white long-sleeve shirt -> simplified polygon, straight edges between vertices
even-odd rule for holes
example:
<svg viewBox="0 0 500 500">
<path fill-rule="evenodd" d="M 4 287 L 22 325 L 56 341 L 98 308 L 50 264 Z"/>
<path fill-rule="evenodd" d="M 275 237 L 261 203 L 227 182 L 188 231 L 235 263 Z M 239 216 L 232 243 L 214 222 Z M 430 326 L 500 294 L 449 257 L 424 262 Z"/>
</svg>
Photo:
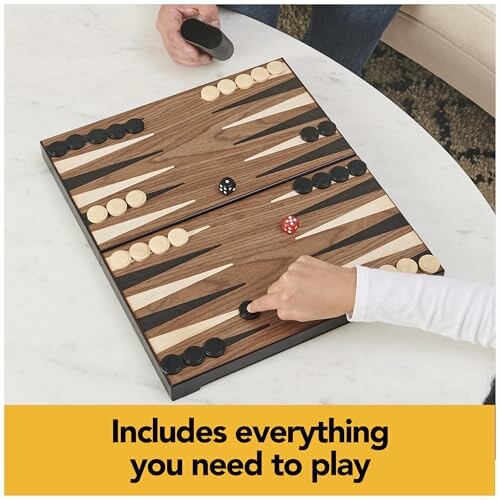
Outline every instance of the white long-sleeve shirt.
<svg viewBox="0 0 500 500">
<path fill-rule="evenodd" d="M 357 280 L 355 302 L 353 313 L 347 317 L 352 322 L 380 322 L 417 328 L 446 336 L 452 339 L 471 342 L 487 347 L 495 347 L 495 286 L 478 283 L 471 283 L 439 276 L 418 275 L 380 270 L 357 266 Z"/>
</svg>

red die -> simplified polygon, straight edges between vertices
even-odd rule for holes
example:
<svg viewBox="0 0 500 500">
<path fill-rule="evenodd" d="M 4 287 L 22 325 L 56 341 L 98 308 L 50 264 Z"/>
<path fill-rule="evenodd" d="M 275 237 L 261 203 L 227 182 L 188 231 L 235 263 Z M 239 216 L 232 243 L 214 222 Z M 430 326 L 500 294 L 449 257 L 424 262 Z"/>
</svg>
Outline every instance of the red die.
<svg viewBox="0 0 500 500">
<path fill-rule="evenodd" d="M 299 226 L 299 221 L 295 216 L 291 215 L 283 219 L 281 223 L 281 227 L 283 231 L 289 234 L 294 234 L 297 230 Z"/>
</svg>

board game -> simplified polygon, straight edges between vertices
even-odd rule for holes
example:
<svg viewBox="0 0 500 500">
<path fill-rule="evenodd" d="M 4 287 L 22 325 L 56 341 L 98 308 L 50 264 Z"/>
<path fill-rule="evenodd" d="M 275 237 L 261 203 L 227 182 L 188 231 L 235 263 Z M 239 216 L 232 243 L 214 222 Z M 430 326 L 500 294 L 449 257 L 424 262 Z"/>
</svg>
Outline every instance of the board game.
<svg viewBox="0 0 500 500">
<path fill-rule="evenodd" d="M 78 221 L 171 398 L 178 399 L 212 381 L 346 323 L 346 317 L 307 323 L 280 320 L 273 311 L 254 316 L 245 311 L 245 303 L 263 294 L 299 255 L 311 255 L 338 265 L 382 267 L 388 271 L 443 273 L 441 266 L 362 161 L 339 132 L 334 117 L 328 118 L 283 58 L 41 141 L 42 155 Z"/>
</svg>

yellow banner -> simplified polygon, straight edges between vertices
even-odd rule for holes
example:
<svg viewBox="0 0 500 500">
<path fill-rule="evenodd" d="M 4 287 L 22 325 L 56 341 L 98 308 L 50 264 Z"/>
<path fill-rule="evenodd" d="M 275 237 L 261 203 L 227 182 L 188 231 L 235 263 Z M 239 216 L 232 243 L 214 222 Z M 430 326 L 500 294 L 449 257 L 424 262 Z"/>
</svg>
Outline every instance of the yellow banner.
<svg viewBox="0 0 500 500">
<path fill-rule="evenodd" d="M 5 406 L 5 494 L 162 494 L 323 494 L 494 494 L 494 407 L 489 406 Z"/>
</svg>

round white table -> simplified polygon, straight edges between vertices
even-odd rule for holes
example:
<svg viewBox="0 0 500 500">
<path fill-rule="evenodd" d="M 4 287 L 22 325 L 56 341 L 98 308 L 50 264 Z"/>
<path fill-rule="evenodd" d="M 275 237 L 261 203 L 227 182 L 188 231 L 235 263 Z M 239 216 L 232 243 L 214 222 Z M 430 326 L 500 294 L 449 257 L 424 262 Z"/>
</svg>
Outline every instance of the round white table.
<svg viewBox="0 0 500 500">
<path fill-rule="evenodd" d="M 323 55 L 280 32 L 242 16 L 223 11 L 222 27 L 236 47 L 232 59 L 197 68 L 179 67 L 168 58 L 155 27 L 156 6 L 29 6 L 6 6 L 6 161 L 5 182 L 6 204 L 6 394 L 6 403 L 65 403 L 154 404 L 169 403 L 169 399 L 85 239 L 39 153 L 38 140 L 283 56 L 361 157 L 430 248 L 441 260 L 448 276 L 490 282 L 494 280 L 494 213 L 461 168 L 417 123 L 367 83 Z M 377 324 L 350 324 L 226 377 L 179 401 L 191 403 L 466 404 L 480 403 L 487 394 L 495 363 L 495 351 L 457 342 L 426 332 Z"/>
</svg>

